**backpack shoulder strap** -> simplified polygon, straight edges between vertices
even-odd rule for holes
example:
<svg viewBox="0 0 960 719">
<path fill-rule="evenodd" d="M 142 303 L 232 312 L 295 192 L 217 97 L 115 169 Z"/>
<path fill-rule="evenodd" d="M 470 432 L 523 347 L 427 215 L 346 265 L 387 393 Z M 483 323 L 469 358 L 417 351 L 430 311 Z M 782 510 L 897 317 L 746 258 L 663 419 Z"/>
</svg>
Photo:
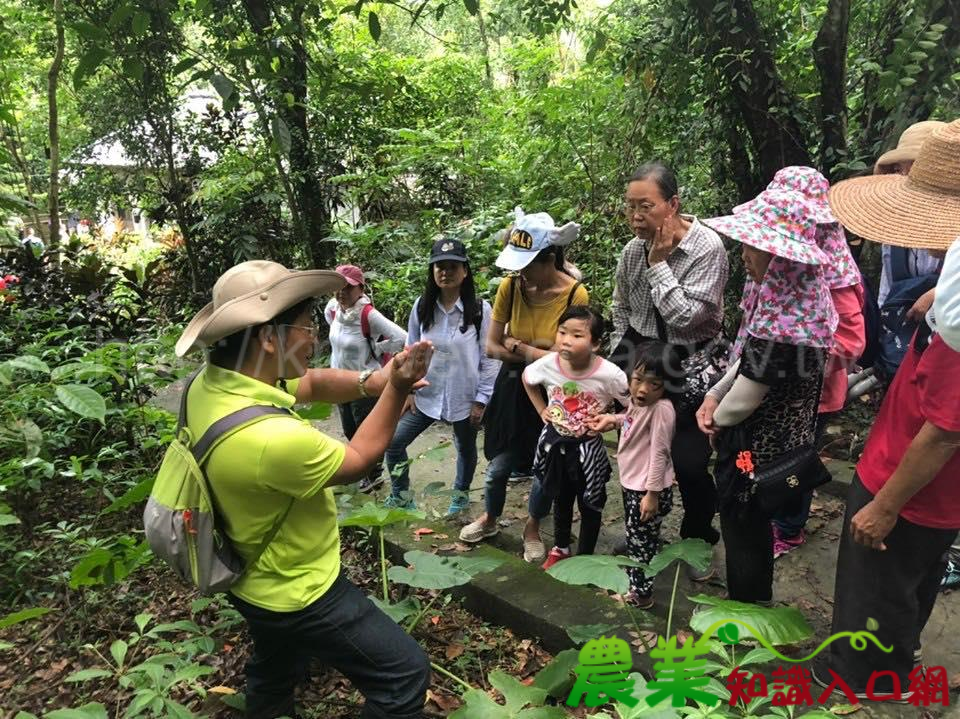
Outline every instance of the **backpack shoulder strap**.
<svg viewBox="0 0 960 719">
<path fill-rule="evenodd" d="M 372 303 L 366 305 L 361 309 L 360 316 L 360 322 L 362 335 L 369 341 L 371 338 L 371 333 L 369 321 L 369 316 L 374 308 Z"/>
<path fill-rule="evenodd" d="M 473 322 L 476 332 L 478 344 L 482 344 L 481 337 L 481 329 L 484 311 L 484 303 L 482 299 L 478 299 L 476 305 L 475 314 L 473 320 Z"/>
<path fill-rule="evenodd" d="M 567 308 L 569 308 L 573 302 L 576 293 L 579 288 L 582 284 L 582 281 L 577 281 L 573 286 L 570 291 L 568 295 L 567 302 Z"/>
<path fill-rule="evenodd" d="M 174 436 L 179 436 L 181 430 L 187 426 L 187 401 L 190 388 L 197 377 L 203 370 L 206 365 L 202 365 L 196 370 L 190 374 L 186 381 L 180 400 L 178 419 L 176 430 Z"/>
<path fill-rule="evenodd" d="M 270 405 L 252 405 L 231 413 L 214 422 L 190 449 L 197 463 L 201 467 L 218 441 L 224 438 L 233 430 L 255 419 L 272 415 L 291 415 L 290 410 Z"/>
</svg>

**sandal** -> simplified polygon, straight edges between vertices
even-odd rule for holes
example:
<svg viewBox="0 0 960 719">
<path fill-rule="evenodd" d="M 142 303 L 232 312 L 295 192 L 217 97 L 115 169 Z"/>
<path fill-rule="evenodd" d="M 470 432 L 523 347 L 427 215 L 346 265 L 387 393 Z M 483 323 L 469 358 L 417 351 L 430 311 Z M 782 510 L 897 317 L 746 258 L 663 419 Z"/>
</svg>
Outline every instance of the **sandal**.
<svg viewBox="0 0 960 719">
<path fill-rule="evenodd" d="M 491 528 L 487 527 L 481 518 L 470 523 L 463 527 L 459 535 L 460 541 L 471 543 L 477 543 L 487 538 L 492 537 L 499 533 L 499 526 L 495 525 Z"/>
</svg>

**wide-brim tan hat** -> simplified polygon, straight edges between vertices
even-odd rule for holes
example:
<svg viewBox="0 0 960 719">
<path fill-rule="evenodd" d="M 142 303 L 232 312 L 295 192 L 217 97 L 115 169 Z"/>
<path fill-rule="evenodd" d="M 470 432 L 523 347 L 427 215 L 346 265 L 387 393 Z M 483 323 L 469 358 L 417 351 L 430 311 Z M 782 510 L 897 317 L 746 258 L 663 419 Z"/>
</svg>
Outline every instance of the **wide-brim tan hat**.
<svg viewBox="0 0 960 719">
<path fill-rule="evenodd" d="M 833 213 L 844 226 L 857 235 L 876 242 L 910 248 L 947 249 L 960 232 L 960 120 L 955 120 L 934 132 L 924 143 L 908 175 L 878 175 L 856 178 L 837 183 L 830 190 L 830 203 Z"/>
<path fill-rule="evenodd" d="M 933 132 L 946 126 L 946 122 L 929 120 L 916 123 L 907 128 L 901 135 L 895 148 L 886 152 L 876 161 L 874 171 L 876 175 L 884 166 L 907 161 L 916 161 L 923 144 Z"/>
<path fill-rule="evenodd" d="M 213 301 L 200 310 L 187 326 L 175 346 L 176 356 L 183 356 L 191 352 L 206 348 L 240 330 L 268 322 L 282 312 L 306 299 L 334 293 L 346 284 L 344 277 L 334 271 L 322 270 L 293 271 L 276 262 L 255 260 L 241 263 L 229 269 L 217 280 L 212 291 Z"/>
</svg>

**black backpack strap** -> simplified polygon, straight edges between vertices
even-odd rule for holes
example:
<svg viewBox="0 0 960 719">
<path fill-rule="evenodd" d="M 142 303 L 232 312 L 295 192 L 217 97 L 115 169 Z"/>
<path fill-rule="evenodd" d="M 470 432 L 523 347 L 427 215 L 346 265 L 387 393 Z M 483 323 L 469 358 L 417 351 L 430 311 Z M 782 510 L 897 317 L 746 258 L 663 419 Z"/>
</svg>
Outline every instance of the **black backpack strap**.
<svg viewBox="0 0 960 719">
<path fill-rule="evenodd" d="M 572 304 L 576 293 L 578 289 L 582 284 L 582 281 L 577 281 L 573 286 L 570 291 L 568 295 L 567 302 L 567 308 L 569 308 Z"/>
<path fill-rule="evenodd" d="M 890 264 L 891 274 L 890 278 L 891 282 L 897 282 L 910 278 L 908 257 L 909 249 L 898 246 L 890 246 Z"/>
<path fill-rule="evenodd" d="M 187 426 L 187 399 L 190 388 L 197 377 L 204 369 L 206 365 L 202 365 L 196 370 L 190 374 L 186 381 L 180 400 L 178 419 L 175 436 L 179 435 L 181 429 Z"/>
<path fill-rule="evenodd" d="M 482 345 L 483 341 L 481 337 L 481 330 L 484 312 L 484 303 L 482 299 L 477 300 L 473 322 L 476 332 L 478 344 Z"/>
<path fill-rule="evenodd" d="M 232 430 L 254 419 L 269 415 L 291 415 L 290 410 L 270 405 L 253 405 L 233 412 L 223 417 L 212 424 L 195 444 L 191 447 L 191 451 L 198 465 L 202 466 L 210 452 L 219 440 L 224 437 Z"/>
</svg>

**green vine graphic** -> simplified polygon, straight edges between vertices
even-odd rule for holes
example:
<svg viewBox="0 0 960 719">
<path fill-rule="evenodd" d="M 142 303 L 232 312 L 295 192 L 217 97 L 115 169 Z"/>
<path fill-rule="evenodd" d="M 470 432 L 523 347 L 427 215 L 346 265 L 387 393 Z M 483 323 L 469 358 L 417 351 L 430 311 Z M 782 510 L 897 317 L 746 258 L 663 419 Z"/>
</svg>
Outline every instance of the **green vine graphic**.
<svg viewBox="0 0 960 719">
<path fill-rule="evenodd" d="M 698 643 L 705 643 L 716 633 L 717 638 L 724 643 L 732 645 L 737 644 L 739 640 L 739 630 L 736 625 L 740 625 L 747 629 L 760 644 L 778 658 L 786 662 L 799 663 L 811 660 L 832 643 L 844 638 L 849 638 L 850 645 L 857 651 L 865 651 L 870 641 L 883 652 L 888 653 L 893 652 L 893 646 L 884 646 L 871 631 L 864 630 L 856 632 L 839 632 L 825 639 L 813 652 L 806 656 L 798 658 L 793 658 L 782 655 L 752 626 L 738 619 L 726 619 L 715 622 L 703 633 Z"/>
</svg>

